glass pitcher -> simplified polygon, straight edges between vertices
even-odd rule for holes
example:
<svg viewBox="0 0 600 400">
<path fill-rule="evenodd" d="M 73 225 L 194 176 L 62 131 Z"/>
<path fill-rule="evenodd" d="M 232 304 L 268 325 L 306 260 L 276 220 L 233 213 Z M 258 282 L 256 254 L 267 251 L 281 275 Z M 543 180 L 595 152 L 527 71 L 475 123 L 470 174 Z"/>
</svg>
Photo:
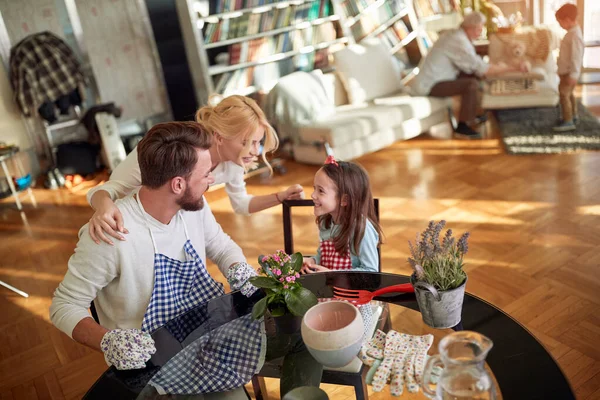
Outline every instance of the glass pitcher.
<svg viewBox="0 0 600 400">
<path fill-rule="evenodd" d="M 468 399 L 485 400 L 496 400 L 496 394 L 495 388 L 492 378 L 485 368 L 485 359 L 494 344 L 489 338 L 475 332 L 467 331 L 460 331 L 448 335 L 441 340 L 439 346 L 439 355 L 432 356 L 428 359 L 421 384 L 424 392 L 429 398 L 440 400 L 464 400 Z M 436 367 L 443 367 L 434 392 L 429 385 L 432 375 L 432 370 Z"/>
</svg>

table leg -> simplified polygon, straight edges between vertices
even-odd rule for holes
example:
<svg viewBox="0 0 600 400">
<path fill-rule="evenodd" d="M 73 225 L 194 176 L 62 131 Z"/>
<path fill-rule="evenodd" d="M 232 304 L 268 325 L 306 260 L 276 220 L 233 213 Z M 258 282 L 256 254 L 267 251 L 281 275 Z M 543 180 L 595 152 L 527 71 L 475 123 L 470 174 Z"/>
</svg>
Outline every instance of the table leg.
<svg viewBox="0 0 600 400">
<path fill-rule="evenodd" d="M 22 162 L 18 155 L 14 158 L 14 162 L 20 174 L 20 176 L 24 176 L 26 175 L 23 166 Z M 37 203 L 31 187 L 28 187 L 27 192 L 30 199 L 35 209 L 36 207 L 37 209 Z"/>
<path fill-rule="evenodd" d="M 24 297 L 28 297 L 30 296 L 26 293 L 0 280 L 0 285 L 5 287 Z"/>
<path fill-rule="evenodd" d="M 14 184 L 13 181 L 12 175 L 10 173 L 4 160 L 3 159 L 0 163 L 4 172 L 10 188 L 15 200 L 18 210 L 22 209 L 21 203 L 19 199 L 18 193 Z"/>
</svg>

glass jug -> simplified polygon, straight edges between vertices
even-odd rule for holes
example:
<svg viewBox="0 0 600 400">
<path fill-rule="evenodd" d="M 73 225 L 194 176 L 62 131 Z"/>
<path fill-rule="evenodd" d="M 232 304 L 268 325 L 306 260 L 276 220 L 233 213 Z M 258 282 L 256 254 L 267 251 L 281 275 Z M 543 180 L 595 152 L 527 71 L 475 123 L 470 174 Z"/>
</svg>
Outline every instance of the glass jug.
<svg viewBox="0 0 600 400">
<path fill-rule="evenodd" d="M 496 394 L 495 388 L 492 378 L 485 368 L 485 359 L 494 344 L 489 338 L 475 332 L 465 331 L 459 331 L 448 335 L 441 340 L 439 346 L 439 355 L 432 356 L 428 359 L 421 384 L 424 392 L 427 397 L 438 400 L 464 400 L 468 399 L 485 400 L 496 400 Z M 432 370 L 436 367 L 443 367 L 434 392 L 429 385 L 432 375 Z"/>
</svg>

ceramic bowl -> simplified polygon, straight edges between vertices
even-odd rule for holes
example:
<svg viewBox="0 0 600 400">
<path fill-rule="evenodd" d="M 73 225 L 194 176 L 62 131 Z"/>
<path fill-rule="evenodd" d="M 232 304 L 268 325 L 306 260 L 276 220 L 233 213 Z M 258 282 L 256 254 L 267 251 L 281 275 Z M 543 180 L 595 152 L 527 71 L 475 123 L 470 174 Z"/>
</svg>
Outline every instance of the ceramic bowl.
<svg viewBox="0 0 600 400">
<path fill-rule="evenodd" d="M 362 317 L 358 309 L 348 302 L 332 301 L 318 304 L 307 311 L 302 321 L 301 332 L 303 340 L 307 348 L 314 358 L 325 366 L 338 368 L 349 364 L 359 352 L 362 342 L 364 331 L 364 325 Z"/>
</svg>

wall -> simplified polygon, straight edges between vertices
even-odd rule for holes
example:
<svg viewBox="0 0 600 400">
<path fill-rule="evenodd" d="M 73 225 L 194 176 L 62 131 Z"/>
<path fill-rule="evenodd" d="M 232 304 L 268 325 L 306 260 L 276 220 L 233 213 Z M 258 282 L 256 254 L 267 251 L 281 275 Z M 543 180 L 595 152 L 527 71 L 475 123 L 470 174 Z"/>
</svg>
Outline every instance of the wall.
<svg viewBox="0 0 600 400">
<path fill-rule="evenodd" d="M 153 37 L 143 24 L 148 15 L 143 2 L 130 0 L 76 0 L 77 10 L 81 24 L 83 36 L 102 102 L 113 102 L 124 108 L 121 120 L 142 119 L 158 114 L 169 113 L 166 90 L 163 83 L 162 72 L 155 62 Z"/>
<path fill-rule="evenodd" d="M 0 67 L 0 142 L 17 145 L 21 150 L 19 156 L 26 173 L 31 173 L 36 178 L 40 172 L 40 167 L 34 146 L 21 117 L 20 111 L 13 99 L 13 92 L 8 79 L 5 69 Z M 9 189 L 4 185 L 5 179 L 0 178 L 3 182 L 0 186 L 0 191 L 5 191 Z M 18 175 L 18 171 L 14 169 L 11 163 L 8 164 L 13 174 Z M 4 173 L 0 171 L 0 177 L 4 177 Z"/>
<path fill-rule="evenodd" d="M 20 111 L 13 99 L 13 92 L 9 82 L 6 71 L 0 67 L 0 141 L 16 145 L 23 149 L 31 148 L 33 144 L 30 139 L 21 117 Z"/>
</svg>

